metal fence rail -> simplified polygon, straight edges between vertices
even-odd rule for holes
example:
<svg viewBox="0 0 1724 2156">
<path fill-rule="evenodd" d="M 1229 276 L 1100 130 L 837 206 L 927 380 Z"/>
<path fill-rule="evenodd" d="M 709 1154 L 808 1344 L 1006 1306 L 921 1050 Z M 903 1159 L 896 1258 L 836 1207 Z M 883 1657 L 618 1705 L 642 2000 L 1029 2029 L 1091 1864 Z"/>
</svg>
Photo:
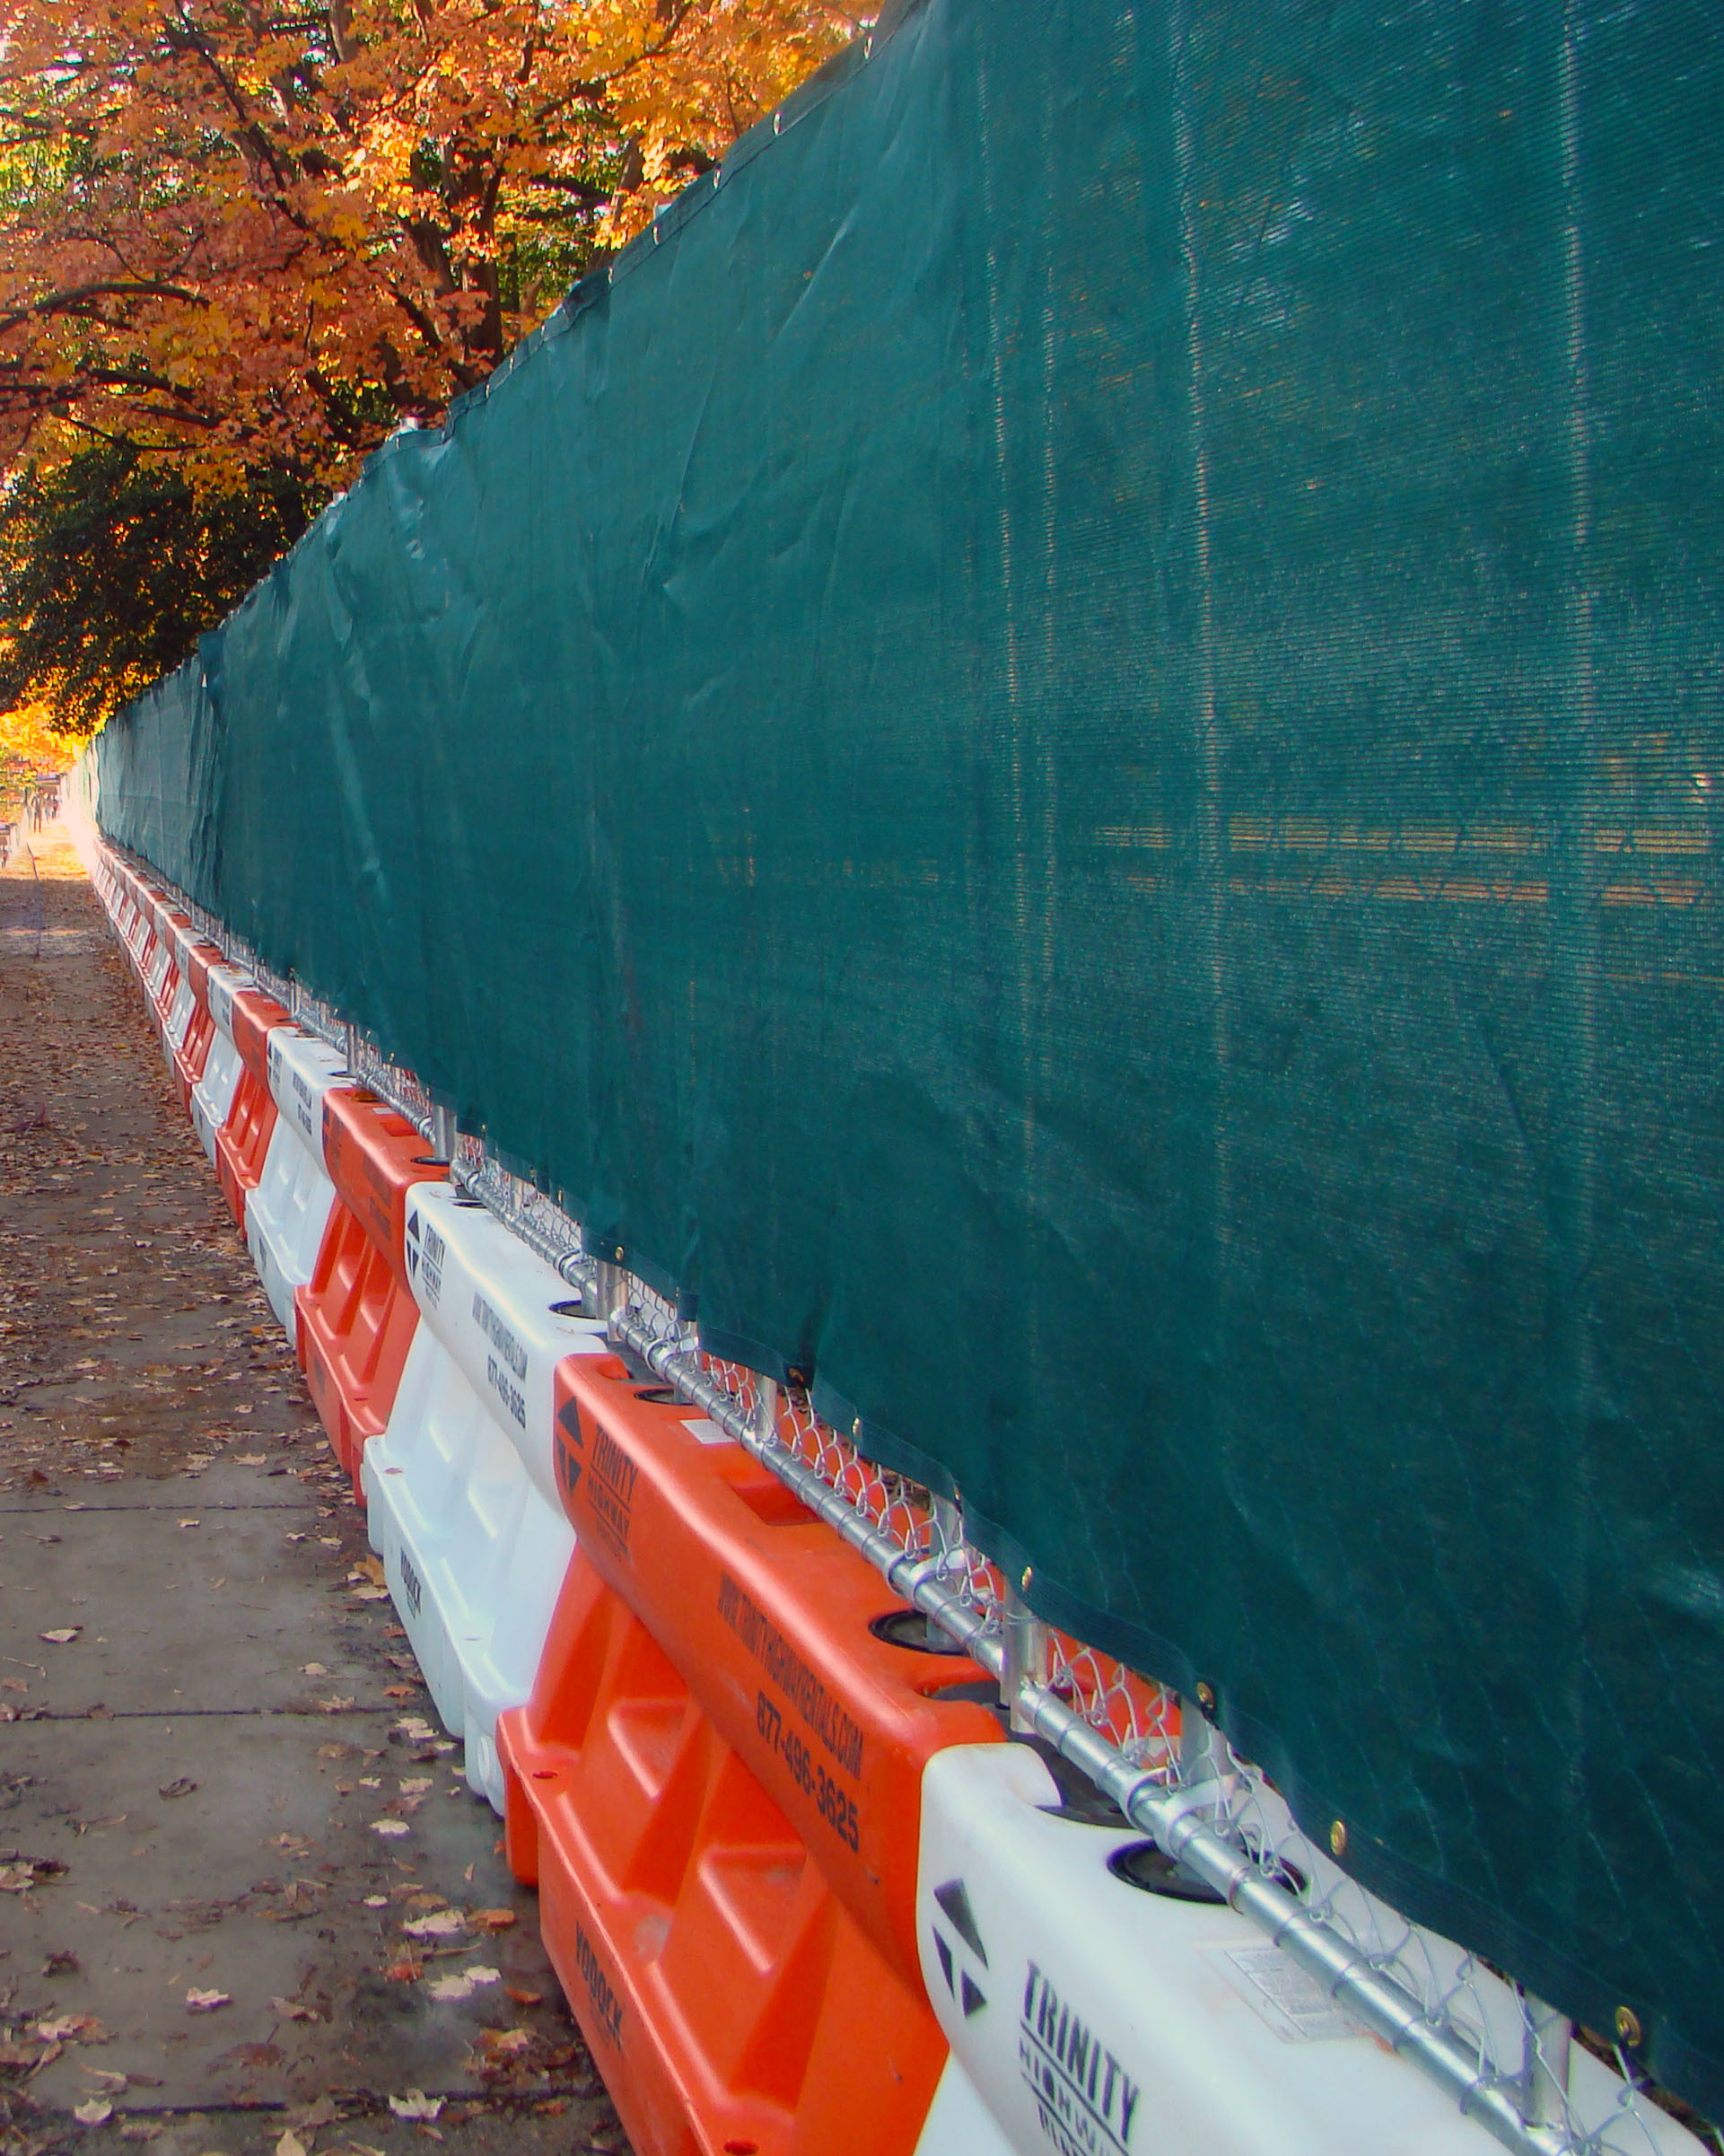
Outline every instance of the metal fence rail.
<svg viewBox="0 0 1724 2156">
<path fill-rule="evenodd" d="M 913 1606 L 966 1651 L 997 1683 L 1012 1726 L 1048 1742 L 1139 1830 L 1221 1895 L 1322 1986 L 1345 2015 L 1421 2068 L 1504 2146 L 1525 2156 L 1655 2156 L 1694 2146 L 1625 2055 L 1597 2041 L 1584 2050 L 1569 2021 L 1455 1942 L 1413 1924 L 1345 1874 L 1343 1829 L 1326 1849 L 1302 1832 L 1268 1777 L 1227 1743 L 1200 1699 L 1180 1699 L 1150 1678 L 1035 1618 L 1015 1585 L 966 1536 L 961 1507 L 871 1461 L 813 1413 L 805 1392 L 704 1353 L 695 1328 L 640 1279 L 585 1250 L 580 1226 L 548 1196 L 506 1169 L 378 1044 L 295 982 L 272 974 L 246 945 L 195 907 L 197 927 L 280 1000 L 298 1022 L 342 1051 L 353 1075 L 413 1122 L 454 1176 L 582 1295 L 616 1342 L 760 1459 Z M 1697 2119 L 1690 2123 L 1723 2152 L 1724 2137 Z"/>
</svg>

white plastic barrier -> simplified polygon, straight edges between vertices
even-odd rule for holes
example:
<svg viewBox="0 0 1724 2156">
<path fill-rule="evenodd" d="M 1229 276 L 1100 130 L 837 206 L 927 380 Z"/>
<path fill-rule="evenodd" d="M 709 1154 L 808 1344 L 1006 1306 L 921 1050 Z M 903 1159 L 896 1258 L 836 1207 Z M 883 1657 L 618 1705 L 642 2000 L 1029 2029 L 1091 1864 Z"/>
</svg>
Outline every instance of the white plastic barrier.
<svg viewBox="0 0 1724 2156">
<path fill-rule="evenodd" d="M 949 2056 L 916 2143 L 915 2156 L 1018 2156 L 953 2055 Z M 1095 2152 L 1085 2146 L 1084 2156 L 1095 2156 Z"/>
<path fill-rule="evenodd" d="M 171 1070 L 177 1052 L 183 1047 L 187 1033 L 196 1005 L 196 999 L 189 978 L 182 971 L 163 1026 L 162 1045 L 164 1057 Z"/>
<path fill-rule="evenodd" d="M 246 1197 L 245 1230 L 251 1258 L 271 1304 L 291 1343 L 297 1344 L 294 1290 L 310 1281 L 335 1198 L 334 1187 L 326 1170 L 322 1147 L 323 1100 L 330 1085 L 346 1076 L 345 1059 L 320 1039 L 285 1024 L 272 1031 L 268 1043 L 269 1083 L 278 1111 L 258 1184 Z"/>
<path fill-rule="evenodd" d="M 192 1091 L 189 1113 L 206 1156 L 214 1166 L 215 1159 L 215 1133 L 225 1125 L 245 1065 L 231 1030 L 234 993 L 252 986 L 249 975 L 232 967 L 211 967 L 207 978 L 207 995 L 214 1028 L 203 1073 Z"/>
<path fill-rule="evenodd" d="M 154 1015 L 167 976 L 173 963 L 173 951 L 171 938 L 158 933 L 144 978 L 149 1000 Z"/>
<path fill-rule="evenodd" d="M 157 946 L 153 922 L 148 911 L 140 906 L 134 914 L 132 926 L 127 937 L 127 942 L 136 974 L 141 982 L 145 979 L 148 968 L 156 953 Z"/>
<path fill-rule="evenodd" d="M 503 1792 L 494 1734 L 498 1713 L 528 1699 L 575 1539 L 557 1496 L 555 1472 L 553 1370 L 568 1354 L 608 1352 L 603 1325 L 567 1311 L 575 1293 L 478 1203 L 435 1183 L 409 1193 L 406 1231 L 408 1275 L 421 1314 L 387 1431 L 365 1446 L 363 1470 L 371 1538 L 444 1726 L 465 1743 L 467 1780 L 502 1813 Z"/>
<path fill-rule="evenodd" d="M 1248 1920 L 1212 1899 L 1179 1897 L 1199 1888 L 1169 1870 L 1135 1830 L 1055 1816 L 1063 1797 L 1044 1761 L 1027 1745 L 958 1747 L 936 1755 L 924 1771 L 916 1919 L 924 1984 L 953 2050 L 945 2082 L 963 2074 L 1016 2156 L 1491 2156 L 1499 2144 L 1422 2073 L 1349 2022 L 1325 1992 Z M 1620 2081 L 1577 2046 L 1571 2055 L 1570 2099 L 1584 2116 L 1607 2117 Z M 1467 1985 L 1497 2044 L 1518 2031 L 1518 2005 L 1507 1988 L 1475 1967 Z M 1699 2144 L 1677 2124 L 1649 2110 L 1646 2145 L 1668 2156 L 1700 2156 Z M 1153 1891 L 1119 1873 L 1133 1871 L 1174 1891 Z M 1340 1879 L 1320 1858 L 1326 1893 Z"/>
</svg>

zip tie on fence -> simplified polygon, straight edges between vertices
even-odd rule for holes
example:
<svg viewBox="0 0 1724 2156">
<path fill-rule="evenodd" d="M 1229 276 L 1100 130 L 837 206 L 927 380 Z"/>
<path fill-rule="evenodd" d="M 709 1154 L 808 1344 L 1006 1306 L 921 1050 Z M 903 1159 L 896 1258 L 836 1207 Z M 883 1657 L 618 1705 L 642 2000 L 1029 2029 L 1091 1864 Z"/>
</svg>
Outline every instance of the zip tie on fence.
<svg viewBox="0 0 1724 2156">
<path fill-rule="evenodd" d="M 1122 1751 L 1044 1686 L 1030 1685 L 1015 1703 L 1032 1728 L 1110 1798 L 1131 1823 L 1214 1890 L 1317 1981 L 1342 2011 L 1417 2065 L 1502 2145 L 1522 2156 L 1569 2156 L 1577 2144 L 1564 2130 L 1527 2121 L 1511 2086 L 1485 2069 L 1481 2055 L 1430 2019 L 1420 2001 L 1261 1871 L 1256 1862 L 1166 1792 L 1154 1774 L 1131 1763 Z M 653 1333 L 625 1310 L 609 1314 L 609 1334 L 774 1473 L 809 1508 L 881 1573 L 888 1586 L 934 1622 L 999 1682 L 1005 1671 L 1004 1644 L 981 1615 L 941 1582 L 941 1556 L 914 1555 L 861 1515 L 842 1494 L 772 1437 L 693 1361 L 685 1344 Z"/>
</svg>

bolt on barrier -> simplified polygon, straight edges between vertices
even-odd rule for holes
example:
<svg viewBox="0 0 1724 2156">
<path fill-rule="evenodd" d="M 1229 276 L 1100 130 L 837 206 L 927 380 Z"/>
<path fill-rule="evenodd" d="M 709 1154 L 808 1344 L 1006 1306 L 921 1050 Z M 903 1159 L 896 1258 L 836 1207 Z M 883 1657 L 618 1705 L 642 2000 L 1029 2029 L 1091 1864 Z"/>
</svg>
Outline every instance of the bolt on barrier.
<svg viewBox="0 0 1724 2156">
<path fill-rule="evenodd" d="M 705 1354 L 672 1304 L 620 1266 L 589 1255 L 578 1223 L 537 1187 L 503 1168 L 481 1138 L 459 1131 L 413 1074 L 298 984 L 272 974 L 243 942 L 198 910 L 196 924 L 289 1008 L 297 1022 L 346 1053 L 352 1074 L 410 1119 L 451 1164 L 451 1177 L 579 1290 L 620 1345 L 767 1466 L 818 1517 L 997 1681 L 1013 1727 L 1050 1743 L 1145 1836 L 1213 1889 L 1319 1984 L 1346 2015 L 1417 2065 L 1504 2146 L 1524 2156 L 1653 2156 L 1693 2143 L 1651 2096 L 1619 2044 L 1613 2070 L 1575 2041 L 1570 2020 L 1453 1942 L 1407 1921 L 1344 1873 L 1345 1827 L 1337 1822 L 1327 1850 L 1304 1834 L 1265 1773 L 1238 1753 L 1206 1715 L 1212 1700 L 1183 1700 L 1140 1673 L 1036 1618 L 1011 1582 L 966 1538 L 961 1505 L 877 1465 L 813 1413 L 805 1390 Z"/>
</svg>

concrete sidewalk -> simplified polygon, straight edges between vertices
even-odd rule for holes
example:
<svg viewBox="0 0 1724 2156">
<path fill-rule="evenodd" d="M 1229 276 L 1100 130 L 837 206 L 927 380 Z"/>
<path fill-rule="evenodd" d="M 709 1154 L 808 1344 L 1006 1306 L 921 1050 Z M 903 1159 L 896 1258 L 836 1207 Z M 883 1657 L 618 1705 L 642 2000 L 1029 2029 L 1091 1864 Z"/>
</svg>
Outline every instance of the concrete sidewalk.
<svg viewBox="0 0 1724 2156">
<path fill-rule="evenodd" d="M 433 2138 L 477 2150 L 617 2150 L 626 2145 L 538 1944 L 534 1902 L 508 1880 L 495 1818 L 467 1792 L 378 1581 L 364 1534 L 190 1128 L 178 1111 L 140 998 L 61 831 L 52 828 L 0 875 L 0 2149 L 25 2152 L 158 2140 L 162 2156 L 275 2150 L 287 2129 L 306 2152 L 399 2151 Z"/>
</svg>

